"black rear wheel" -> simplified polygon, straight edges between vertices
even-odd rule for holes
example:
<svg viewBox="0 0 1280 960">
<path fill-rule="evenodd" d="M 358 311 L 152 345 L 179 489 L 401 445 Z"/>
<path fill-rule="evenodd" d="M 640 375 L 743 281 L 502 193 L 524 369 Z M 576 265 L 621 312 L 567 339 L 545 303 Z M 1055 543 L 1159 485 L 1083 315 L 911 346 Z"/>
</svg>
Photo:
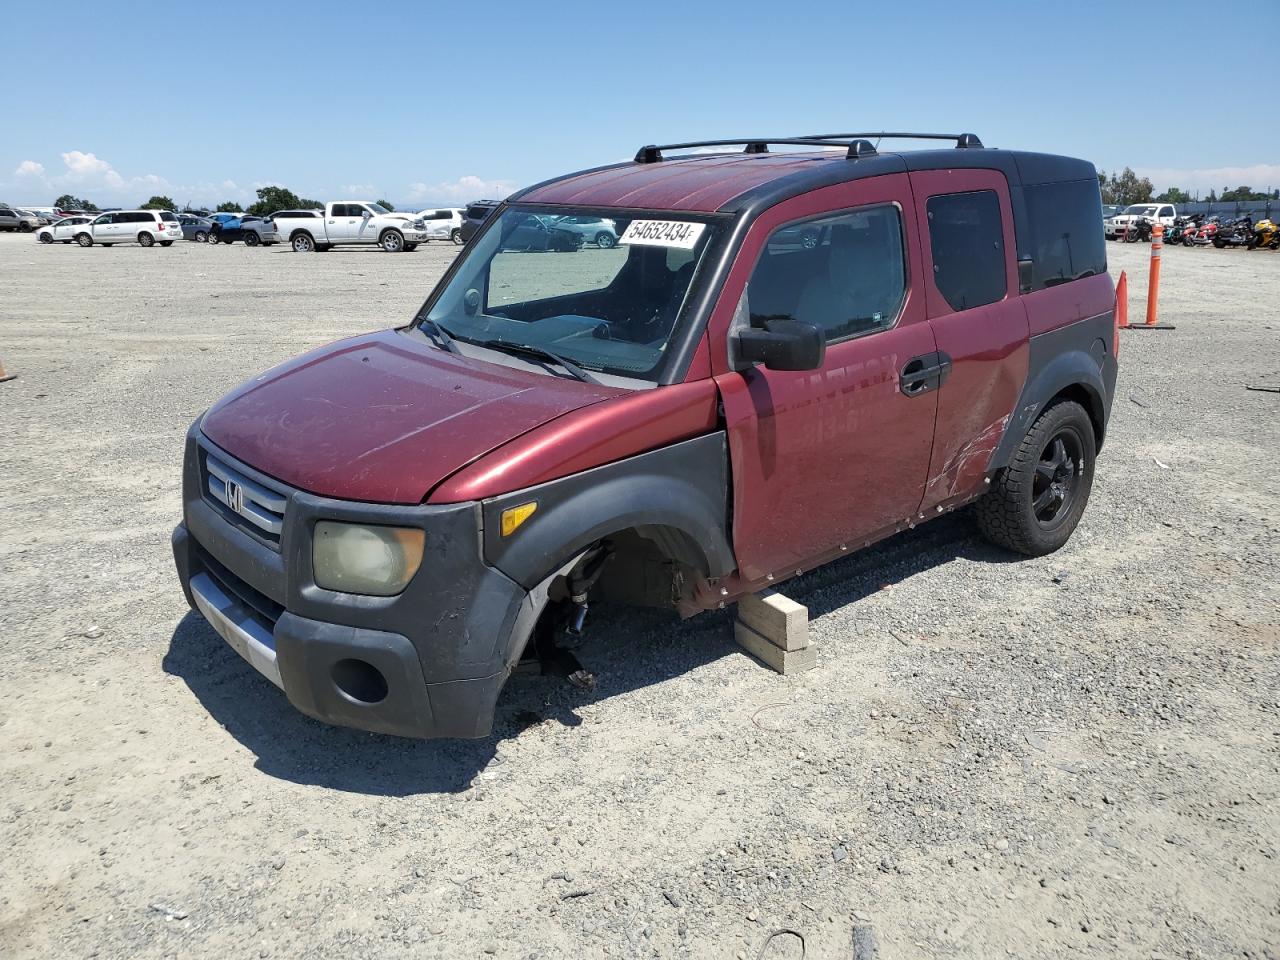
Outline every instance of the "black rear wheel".
<svg viewBox="0 0 1280 960">
<path fill-rule="evenodd" d="M 1063 400 L 1048 407 L 1030 428 L 1008 466 L 994 478 L 990 492 L 976 503 L 976 516 L 983 535 L 996 545 L 1031 556 L 1042 556 L 1063 547 L 1078 524 L 1088 500 L 1093 480 L 1096 444 L 1091 419 L 1078 403 Z"/>
</svg>

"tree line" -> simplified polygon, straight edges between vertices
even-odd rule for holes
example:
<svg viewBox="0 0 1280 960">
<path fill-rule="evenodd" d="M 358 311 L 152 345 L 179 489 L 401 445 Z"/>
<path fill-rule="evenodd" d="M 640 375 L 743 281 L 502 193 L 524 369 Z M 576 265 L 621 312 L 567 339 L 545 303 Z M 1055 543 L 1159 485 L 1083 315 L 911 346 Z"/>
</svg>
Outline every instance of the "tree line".
<svg viewBox="0 0 1280 960">
<path fill-rule="evenodd" d="M 1187 203 L 1198 201 L 1199 196 L 1177 187 L 1172 187 L 1157 195 L 1149 178 L 1137 176 L 1131 168 L 1125 167 L 1122 172 L 1109 175 L 1101 169 L 1098 174 L 1103 204 L 1124 205 L 1150 202 Z M 1280 200 L 1280 189 L 1268 192 L 1255 190 L 1248 186 L 1240 186 L 1233 189 L 1225 187 L 1220 195 L 1213 189 L 1204 199 L 1211 202 Z"/>
<path fill-rule="evenodd" d="M 267 186 L 256 190 L 257 200 L 243 211 L 250 215 L 265 217 L 282 210 L 323 208 L 324 204 L 315 200 L 300 197 L 288 188 L 280 186 Z M 55 201 L 54 206 L 60 209 L 72 209 L 99 212 L 99 207 L 90 201 L 65 193 Z M 176 212 L 189 212 L 193 209 L 188 203 L 180 211 L 178 205 L 170 196 L 154 195 L 138 209 L 170 210 Z M 241 212 L 241 204 L 236 201 L 225 201 L 217 205 L 214 212 Z M 394 206 L 386 200 L 377 200 L 379 204 L 389 210 L 394 210 Z"/>
</svg>

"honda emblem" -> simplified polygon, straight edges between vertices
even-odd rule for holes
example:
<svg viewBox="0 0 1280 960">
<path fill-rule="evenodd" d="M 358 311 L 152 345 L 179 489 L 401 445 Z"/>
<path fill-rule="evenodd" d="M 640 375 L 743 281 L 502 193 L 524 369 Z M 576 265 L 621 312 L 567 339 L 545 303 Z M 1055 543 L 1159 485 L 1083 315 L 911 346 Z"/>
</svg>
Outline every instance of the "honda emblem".
<svg viewBox="0 0 1280 960">
<path fill-rule="evenodd" d="M 229 479 L 224 481 L 225 485 L 225 498 L 227 506 L 233 511 L 238 514 L 243 514 L 243 489 L 241 485 Z"/>
</svg>

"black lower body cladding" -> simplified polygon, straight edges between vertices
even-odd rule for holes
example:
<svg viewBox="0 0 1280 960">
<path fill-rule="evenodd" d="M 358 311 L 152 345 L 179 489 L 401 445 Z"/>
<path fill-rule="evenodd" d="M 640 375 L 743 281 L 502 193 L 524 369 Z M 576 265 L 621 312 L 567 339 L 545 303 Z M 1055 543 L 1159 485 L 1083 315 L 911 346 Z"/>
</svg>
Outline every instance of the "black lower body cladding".
<svg viewBox="0 0 1280 960">
<path fill-rule="evenodd" d="M 179 576 L 189 602 L 206 616 L 221 635 L 282 690 L 296 709 L 328 723 L 411 737 L 482 737 L 490 733 L 495 700 L 525 641 L 534 615 L 529 592 L 483 561 L 479 504 L 400 507 L 332 500 L 289 489 L 209 445 L 193 427 L 184 456 L 184 522 L 174 531 L 173 548 Z M 315 584 L 312 566 L 312 530 L 319 519 L 423 528 L 427 543 L 421 569 L 402 593 L 392 597 L 359 596 L 326 590 Z M 286 496 L 278 545 L 238 526 L 225 506 L 206 497 L 205 458 L 209 453 L 250 481 Z"/>
</svg>

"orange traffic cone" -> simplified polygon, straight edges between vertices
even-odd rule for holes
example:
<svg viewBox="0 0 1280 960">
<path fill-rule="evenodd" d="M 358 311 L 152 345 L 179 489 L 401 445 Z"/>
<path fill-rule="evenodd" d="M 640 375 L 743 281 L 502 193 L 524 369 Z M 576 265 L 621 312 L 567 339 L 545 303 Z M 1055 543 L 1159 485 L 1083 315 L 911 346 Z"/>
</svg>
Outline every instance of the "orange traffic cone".
<svg viewBox="0 0 1280 960">
<path fill-rule="evenodd" d="M 1115 310 L 1118 328 L 1127 330 L 1130 326 L 1127 315 L 1128 308 L 1127 275 L 1123 270 L 1115 289 L 1116 299 L 1116 306 Z"/>
<path fill-rule="evenodd" d="M 3 360 L 0 360 L 0 382 L 5 382 L 16 378 L 17 374 L 7 372 L 3 364 Z"/>
</svg>

